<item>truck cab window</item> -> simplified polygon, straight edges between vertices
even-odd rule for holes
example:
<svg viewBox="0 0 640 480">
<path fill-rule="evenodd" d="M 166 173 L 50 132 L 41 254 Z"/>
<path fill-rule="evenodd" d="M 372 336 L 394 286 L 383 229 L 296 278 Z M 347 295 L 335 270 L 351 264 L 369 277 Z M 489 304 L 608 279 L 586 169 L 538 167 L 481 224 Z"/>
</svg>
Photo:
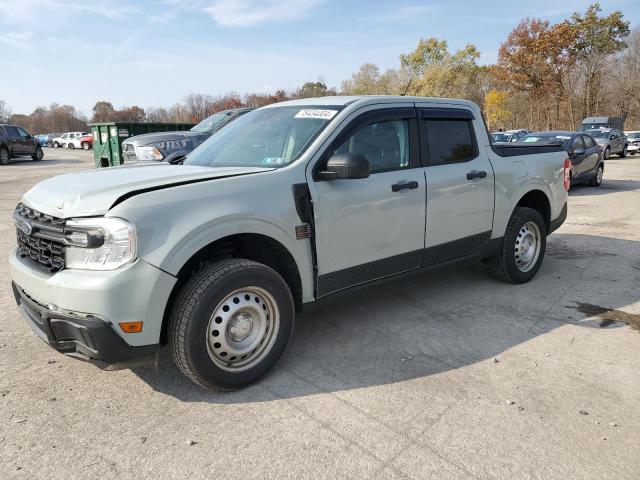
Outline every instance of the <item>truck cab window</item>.
<svg viewBox="0 0 640 480">
<path fill-rule="evenodd" d="M 408 123 L 405 119 L 373 123 L 362 126 L 338 147 L 332 154 L 342 154 L 347 153 L 360 154 L 366 157 L 370 164 L 371 173 L 402 169 L 409 167 L 409 144 Z"/>
<path fill-rule="evenodd" d="M 430 164 L 440 164 L 462 162 L 473 159 L 476 155 L 476 151 L 472 134 L 470 121 L 466 120 L 433 119 L 433 120 L 423 120 L 423 126 L 426 131 L 429 160 Z"/>
</svg>

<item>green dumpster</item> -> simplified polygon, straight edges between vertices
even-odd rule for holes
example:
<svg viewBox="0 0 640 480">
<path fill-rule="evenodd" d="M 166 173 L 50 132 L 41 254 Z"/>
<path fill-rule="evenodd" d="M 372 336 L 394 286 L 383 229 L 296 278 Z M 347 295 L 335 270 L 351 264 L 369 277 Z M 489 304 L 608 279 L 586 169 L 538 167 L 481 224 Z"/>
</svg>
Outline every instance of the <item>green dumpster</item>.
<svg viewBox="0 0 640 480">
<path fill-rule="evenodd" d="M 122 142 L 131 137 L 147 133 L 167 131 L 181 131 L 188 130 L 194 126 L 194 124 L 180 123 L 138 123 L 116 122 L 89 123 L 93 137 L 93 150 L 96 167 L 101 167 L 116 166 L 122 164 Z"/>
</svg>

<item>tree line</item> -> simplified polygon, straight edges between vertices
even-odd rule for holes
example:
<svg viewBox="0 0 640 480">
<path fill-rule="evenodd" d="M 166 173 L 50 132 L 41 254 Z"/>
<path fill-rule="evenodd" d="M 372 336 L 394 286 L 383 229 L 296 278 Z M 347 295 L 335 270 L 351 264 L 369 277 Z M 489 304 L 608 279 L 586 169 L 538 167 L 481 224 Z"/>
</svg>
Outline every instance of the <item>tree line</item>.
<svg viewBox="0 0 640 480">
<path fill-rule="evenodd" d="M 481 106 L 490 129 L 528 128 L 534 130 L 575 129 L 583 118 L 589 116 L 620 116 L 625 118 L 627 128 L 640 128 L 640 28 L 630 31 L 628 22 L 619 10 L 604 16 L 598 3 L 593 3 L 582 13 L 577 12 L 555 25 L 543 19 L 524 18 L 510 33 L 500 47 L 497 64 L 479 65 L 480 51 L 472 43 L 452 53 L 446 40 L 434 38 L 420 39 L 415 50 L 399 56 L 399 66 L 382 71 L 376 64 L 365 63 L 336 89 L 327 87 L 324 81 L 307 82 L 292 91 L 278 90 L 273 93 L 260 93 L 213 95 L 192 93 L 170 107 L 150 107 L 146 109 L 136 106 L 117 109 L 109 101 L 98 101 L 93 108 L 90 121 L 163 122 L 195 123 L 212 114 L 229 108 L 258 107 L 285 100 L 341 94 L 350 95 L 384 94 L 389 95 L 411 95 L 470 99 Z M 11 115 L 6 103 L 0 100 L 0 120 L 20 124 L 35 133 L 86 129 L 87 119 L 72 106 L 52 104 L 48 107 L 39 107 L 29 115 Z"/>
</svg>

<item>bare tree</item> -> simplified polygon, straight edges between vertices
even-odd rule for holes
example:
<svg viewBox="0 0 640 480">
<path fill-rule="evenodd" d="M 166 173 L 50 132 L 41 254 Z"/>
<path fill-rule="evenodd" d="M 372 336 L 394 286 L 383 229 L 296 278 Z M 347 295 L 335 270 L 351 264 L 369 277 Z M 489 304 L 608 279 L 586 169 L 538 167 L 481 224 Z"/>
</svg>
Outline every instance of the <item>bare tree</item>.
<svg viewBox="0 0 640 480">
<path fill-rule="evenodd" d="M 4 100 L 0 100 L 0 122 L 7 122 L 8 120 L 11 115 L 11 111 L 7 104 Z"/>
</svg>

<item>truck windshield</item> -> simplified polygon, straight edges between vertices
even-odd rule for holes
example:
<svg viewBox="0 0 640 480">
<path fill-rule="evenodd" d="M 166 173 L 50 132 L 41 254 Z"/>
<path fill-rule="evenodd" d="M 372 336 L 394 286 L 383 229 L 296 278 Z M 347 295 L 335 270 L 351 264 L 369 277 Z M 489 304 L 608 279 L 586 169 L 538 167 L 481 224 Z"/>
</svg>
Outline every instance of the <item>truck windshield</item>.
<svg viewBox="0 0 640 480">
<path fill-rule="evenodd" d="M 584 132 L 594 129 L 606 128 L 609 126 L 605 123 L 591 123 L 587 124 L 581 124 L 579 131 Z"/>
<path fill-rule="evenodd" d="M 196 125 L 189 130 L 202 133 L 210 132 L 216 129 L 230 114 L 230 112 L 222 112 L 210 116 L 206 118 Z"/>
<path fill-rule="evenodd" d="M 590 130 L 586 132 L 592 136 L 592 137 L 597 138 L 608 138 L 609 132 L 610 131 L 598 130 Z"/>
<path fill-rule="evenodd" d="M 184 164 L 215 167 L 220 166 L 283 167 L 296 160 L 338 112 L 339 108 L 333 106 L 328 108 L 295 106 L 297 107 L 275 107 L 257 110 L 244 115 L 216 133 L 186 157 Z"/>
</svg>

